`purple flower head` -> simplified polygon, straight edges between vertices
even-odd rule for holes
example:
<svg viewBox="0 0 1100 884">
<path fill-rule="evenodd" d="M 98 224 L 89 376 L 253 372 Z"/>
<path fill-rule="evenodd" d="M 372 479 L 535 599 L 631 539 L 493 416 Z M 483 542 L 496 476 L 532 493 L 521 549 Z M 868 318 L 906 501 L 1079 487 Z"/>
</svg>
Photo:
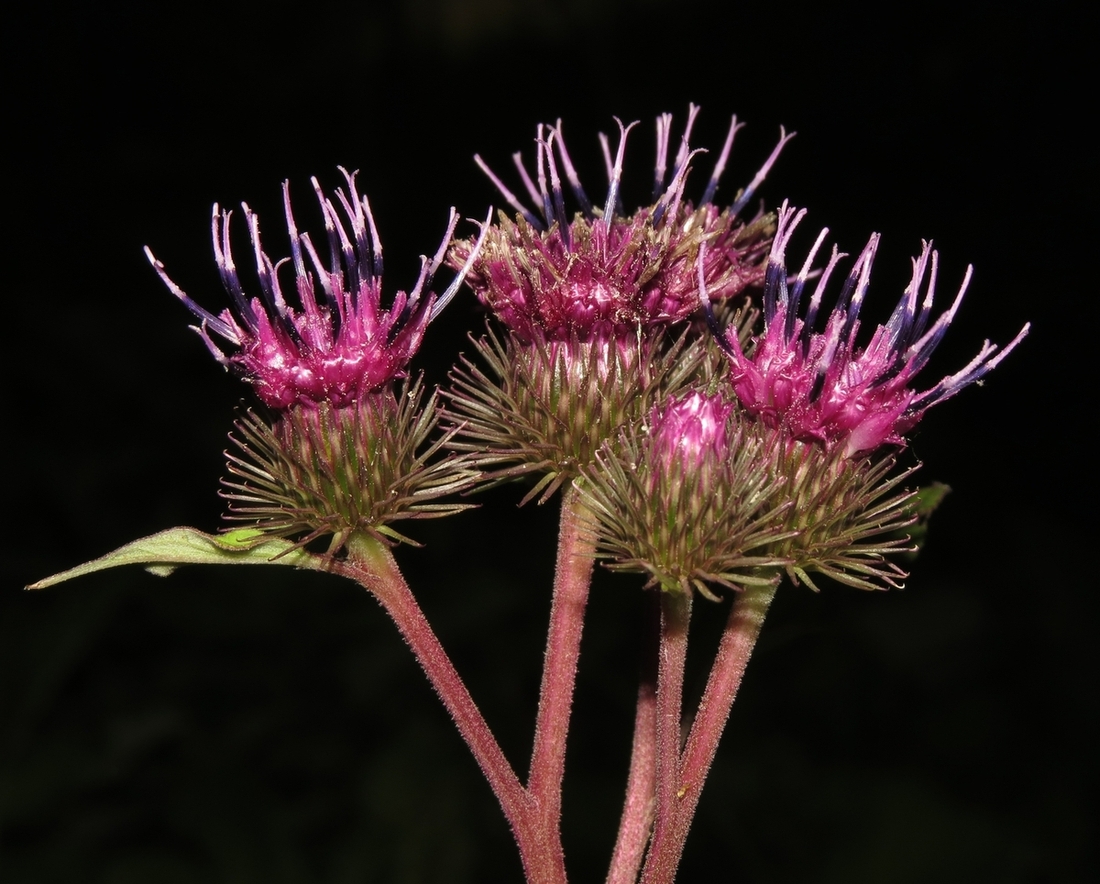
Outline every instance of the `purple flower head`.
<svg viewBox="0 0 1100 884">
<path fill-rule="evenodd" d="M 865 348 L 856 347 L 860 309 L 866 295 L 879 236 L 874 234 L 850 271 L 834 307 L 819 329 L 817 321 L 825 288 L 842 255 L 834 248 L 804 311 L 800 315 L 801 299 L 815 258 L 829 230 L 822 230 L 797 276 L 789 277 L 784 252 L 805 211 L 793 209 L 784 201 L 767 266 L 764 296 L 765 329 L 748 356 L 732 332 L 718 336 L 731 361 L 731 381 L 743 408 L 770 427 L 782 427 L 797 439 L 816 440 L 831 450 L 840 447 L 847 456 L 874 450 L 883 444 L 904 445 L 904 436 L 931 406 L 949 398 L 996 367 L 1028 333 L 1028 323 L 1003 350 L 986 341 L 976 356 L 960 370 L 919 393 L 911 384 L 943 338 L 959 307 L 973 271 L 970 266 L 951 306 L 930 324 L 939 257 L 927 241 L 913 264 L 913 276 L 887 323 L 877 327 Z M 702 264 L 698 287 L 705 306 L 709 306 Z"/>
<path fill-rule="evenodd" d="M 196 303 L 168 277 L 163 266 L 146 247 L 146 255 L 166 285 L 200 321 L 194 327 L 218 362 L 247 378 L 265 404 L 278 409 L 323 403 L 342 408 L 404 375 L 407 364 L 420 345 L 426 327 L 456 293 L 481 246 L 481 238 L 470 247 L 470 260 L 439 298 L 429 292 L 434 275 L 443 260 L 458 220 L 453 208 L 443 242 L 430 262 L 422 255 L 420 276 L 411 292 L 398 291 L 389 310 L 381 308 L 382 249 L 367 198 L 358 194 L 354 174 L 342 169 L 348 189 L 337 188 L 334 199 L 326 196 L 312 178 L 325 224 L 329 260 L 322 259 L 307 233 L 299 233 L 292 214 L 288 182 L 284 184 L 284 204 L 292 256 L 273 262 L 261 246 L 259 220 L 246 204 L 242 205 L 256 267 L 261 298 L 245 294 L 229 244 L 232 212 L 213 206 L 212 233 L 215 258 L 223 284 L 235 307 L 214 315 Z M 292 263 L 300 308 L 287 303 L 280 282 L 280 272 L 286 263 Z M 211 331 L 236 349 L 228 355 L 212 340 Z"/>
<path fill-rule="evenodd" d="M 689 148 L 689 137 L 699 108 L 693 105 L 668 177 L 672 116 L 666 113 L 657 119 L 657 149 L 652 204 L 626 216 L 622 208 L 620 192 L 627 135 L 637 123 L 625 126 L 616 118 L 620 133 L 614 157 L 607 136 L 600 134 L 609 185 L 603 206 L 593 204 L 582 187 L 564 140 L 560 119 L 555 126 L 538 125 L 536 175 L 532 177 L 518 152 L 512 158 L 535 210 L 524 205 L 478 155 L 474 158 L 518 216 L 512 221 L 502 214 L 499 226 L 493 226 L 480 260 L 475 261 L 467 282 L 520 340 L 605 339 L 684 319 L 697 309 L 695 270 L 701 244 L 707 243 L 703 272 L 712 298 L 727 298 L 763 278 L 762 259 L 766 251 L 769 220 L 758 217 L 745 223 L 738 218 L 791 136 L 781 130 L 781 140 L 748 187 L 742 190 L 729 208 L 721 210 L 712 202 L 740 125 L 733 117 L 722 151 L 697 207 L 683 198 L 692 160 L 700 151 Z M 566 179 L 580 210 L 570 219 L 566 211 L 561 178 Z M 472 243 L 457 241 L 450 260 L 468 263 Z"/>
<path fill-rule="evenodd" d="M 677 460 L 687 470 L 695 469 L 709 459 L 724 460 L 728 454 L 727 425 L 734 406 L 719 396 L 708 396 L 696 391 L 654 408 L 650 416 L 651 452 L 666 468 Z"/>
</svg>

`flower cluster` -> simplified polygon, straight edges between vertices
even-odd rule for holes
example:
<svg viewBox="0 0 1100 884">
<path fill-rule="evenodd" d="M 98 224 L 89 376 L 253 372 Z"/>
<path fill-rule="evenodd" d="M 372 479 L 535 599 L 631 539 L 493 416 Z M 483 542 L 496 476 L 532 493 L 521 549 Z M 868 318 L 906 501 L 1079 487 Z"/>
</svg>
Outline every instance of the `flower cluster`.
<svg viewBox="0 0 1100 884">
<path fill-rule="evenodd" d="M 932 319 L 939 256 L 927 241 L 914 263 L 911 281 L 887 322 L 876 327 L 865 347 L 857 345 L 860 310 L 866 297 L 878 236 L 860 253 L 822 327 L 817 322 L 829 281 L 843 256 L 835 247 L 823 270 L 815 272 L 813 263 L 829 231 L 822 231 L 797 275 L 789 275 L 785 255 L 795 229 L 806 213 L 782 204 L 765 274 L 762 334 L 747 338 L 739 325 L 720 332 L 708 292 L 706 246 L 701 246 L 696 268 L 698 299 L 729 360 L 727 388 L 735 406 L 702 391 L 672 398 L 600 449 L 595 467 L 582 471 L 602 554 L 618 569 L 645 571 L 666 590 L 693 585 L 707 596 L 704 582 L 736 586 L 748 561 L 753 580 L 785 574 L 816 589 L 812 573 L 865 589 L 899 586 L 904 573 L 888 556 L 911 548 L 905 529 L 916 522 L 916 495 L 900 486 L 914 470 L 894 473 L 895 456 L 884 448 L 905 446 L 905 436 L 928 409 L 985 376 L 1028 334 L 1027 324 L 1003 350 L 987 342 L 967 365 L 922 392 L 913 387 L 914 378 L 927 363 L 956 315 L 971 275 L 970 268 L 949 309 Z M 819 277 L 804 311 L 800 310 L 806 285 L 815 275 Z M 767 530 L 752 520 L 756 513 L 767 513 Z"/>
<path fill-rule="evenodd" d="M 574 480 L 593 516 L 594 545 L 613 568 L 645 572 L 653 585 L 683 592 L 775 582 L 782 573 L 813 586 L 813 572 L 864 588 L 896 585 L 903 573 L 886 557 L 907 545 L 913 494 L 899 486 L 910 473 L 894 471 L 895 453 L 926 410 L 982 378 L 1021 342 L 1028 325 L 1002 350 L 987 342 L 966 366 L 922 391 L 914 383 L 949 328 L 968 286 L 970 269 L 949 308 L 933 317 L 938 255 L 927 241 L 913 264 L 912 278 L 891 316 L 860 344 L 860 317 L 879 240 L 877 233 L 860 253 L 828 311 L 822 305 L 843 255 L 835 247 L 821 269 L 814 266 L 829 231 L 821 231 L 797 273 L 788 271 L 786 254 L 805 212 L 783 204 L 777 218 L 761 211 L 741 218 L 790 136 L 785 133 L 751 182 L 723 209 L 714 200 L 740 125 L 735 117 L 697 205 L 686 198 L 689 173 L 700 152 L 689 144 L 698 109 L 692 104 L 676 151 L 670 114 L 657 118 L 652 203 L 627 215 L 620 198 L 630 125 L 619 124 L 618 145 L 601 135 L 609 188 L 601 205 L 588 199 L 567 148 L 560 123 L 538 126 L 533 174 L 517 152 L 514 163 L 534 209 L 523 203 L 479 157 L 474 157 L 515 213 L 486 218 L 479 238 L 452 241 L 458 220 L 453 208 L 442 243 L 431 259 L 423 256 L 418 280 L 382 307 L 382 247 L 368 200 L 358 192 L 354 173 L 329 197 L 313 182 L 326 233 L 322 249 L 298 229 L 284 184 L 290 256 L 274 261 L 261 244 L 259 218 L 243 205 L 259 295 L 245 294 L 230 245 L 231 212 L 213 207 L 214 259 L 233 306 L 214 315 L 186 294 L 148 252 L 158 275 L 199 321 L 195 329 L 219 362 L 242 376 L 275 416 L 271 422 L 249 411 L 238 419 L 224 485 L 232 519 L 305 542 L 330 534 L 336 550 L 358 531 L 396 541 L 395 520 L 443 515 L 466 508 L 441 499 L 480 483 L 534 476 L 527 499 L 545 500 Z M 505 327 L 475 341 L 480 363 L 463 358 L 453 373 L 445 412 L 406 373 L 428 325 L 465 282 Z M 731 298 L 762 283 L 762 307 L 730 308 Z M 444 261 L 459 272 L 441 296 L 431 293 L 432 280 Z M 701 310 L 714 333 L 717 349 L 686 321 Z M 293 274 L 296 297 L 288 301 L 279 278 L 285 264 Z M 567 214 L 564 181 L 579 208 Z"/>
</svg>

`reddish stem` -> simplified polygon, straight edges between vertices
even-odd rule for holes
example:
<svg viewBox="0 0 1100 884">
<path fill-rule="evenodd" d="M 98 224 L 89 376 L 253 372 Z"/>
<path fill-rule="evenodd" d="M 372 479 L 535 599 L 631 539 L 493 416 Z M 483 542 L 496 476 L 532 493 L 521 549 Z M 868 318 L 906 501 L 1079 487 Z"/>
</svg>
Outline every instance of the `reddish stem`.
<svg viewBox="0 0 1100 884">
<path fill-rule="evenodd" d="M 775 585 L 748 587 L 739 594 L 732 607 L 705 690 L 679 765 L 675 790 L 676 800 L 671 805 L 666 824 L 655 836 L 643 871 L 642 884 L 672 884 L 704 783 L 716 753 L 719 742 L 750 657 L 776 590 Z"/>
<path fill-rule="evenodd" d="M 544 828 L 544 836 L 560 848 L 561 799 L 566 747 L 584 618 L 595 558 L 595 542 L 586 507 L 575 488 L 571 484 L 562 499 L 558 549 L 550 619 L 533 749 L 527 790 L 537 803 Z"/>
<path fill-rule="evenodd" d="M 623 813 L 606 884 L 632 884 L 636 881 L 652 826 L 655 809 L 657 709 L 657 678 L 660 629 L 660 592 L 646 592 L 646 601 L 649 608 L 645 624 L 631 758 Z"/>
<path fill-rule="evenodd" d="M 332 564 L 333 570 L 354 580 L 371 592 L 391 617 L 453 719 L 502 807 L 518 845 L 527 880 L 533 884 L 565 884 L 566 879 L 560 839 L 547 839 L 540 804 L 523 788 L 463 682 L 423 614 L 390 552 L 382 543 L 368 535 L 354 535 L 348 542 L 348 560 Z"/>
<path fill-rule="evenodd" d="M 679 789 L 682 702 L 684 675 L 692 596 L 686 592 L 661 592 L 662 615 L 657 695 L 656 818 L 644 875 L 648 873 L 654 856 L 663 856 L 667 851 L 667 843 L 676 837 L 677 809 L 682 796 Z"/>
</svg>

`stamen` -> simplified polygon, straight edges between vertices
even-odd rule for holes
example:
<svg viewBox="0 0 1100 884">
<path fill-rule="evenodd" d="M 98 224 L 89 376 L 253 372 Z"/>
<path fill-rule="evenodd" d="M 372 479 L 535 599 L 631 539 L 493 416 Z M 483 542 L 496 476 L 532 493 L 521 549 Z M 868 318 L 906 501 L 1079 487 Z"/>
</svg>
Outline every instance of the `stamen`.
<svg viewBox="0 0 1100 884">
<path fill-rule="evenodd" d="M 428 322 L 434 321 L 439 314 L 455 296 L 469 272 L 478 258 L 490 229 L 493 210 L 491 206 L 485 220 L 481 225 L 481 233 L 462 268 L 451 284 L 439 298 L 433 303 Z"/>
<path fill-rule="evenodd" d="M 356 173 L 350 173 L 343 167 L 338 167 L 345 178 L 351 198 L 345 195 L 343 190 L 337 190 L 337 195 L 351 224 L 355 240 L 357 285 L 351 287 L 350 294 L 357 305 L 359 293 L 364 283 L 369 283 L 374 277 L 373 266 L 364 213 L 355 183 Z"/>
<path fill-rule="evenodd" d="M 860 270 L 857 285 L 849 303 L 843 333 L 848 339 L 849 349 L 853 346 L 856 332 L 858 325 L 857 319 L 867 292 L 870 274 L 880 237 L 878 233 L 874 233 L 857 261 L 856 267 Z"/>
<path fill-rule="evenodd" d="M 556 130 L 551 129 L 545 148 L 545 156 L 550 175 L 551 193 L 553 202 L 554 216 L 557 222 L 564 246 L 567 252 L 572 252 L 569 226 L 565 211 L 564 201 L 561 184 L 554 156 L 553 147 L 556 135 Z"/>
<path fill-rule="evenodd" d="M 922 336 L 929 319 L 934 300 L 935 290 L 938 274 L 938 253 L 932 250 L 931 257 L 931 267 L 928 286 L 925 298 L 922 304 L 920 313 L 909 336 L 909 342 Z"/>
<path fill-rule="evenodd" d="M 727 137 L 706 189 L 700 201 L 700 206 L 710 204 L 715 194 L 732 148 L 736 132 L 746 124 L 738 123 L 736 115 L 733 115 Z"/>
<path fill-rule="evenodd" d="M 528 209 L 521 204 L 516 197 L 492 171 L 478 153 L 474 157 L 475 162 L 502 195 L 507 203 L 516 213 L 520 215 L 533 227 L 541 231 L 545 228 L 541 221 Z M 517 164 L 522 168 L 522 163 Z"/>
<path fill-rule="evenodd" d="M 803 340 L 808 342 L 809 335 L 812 331 L 828 281 L 841 259 L 848 257 L 848 253 L 839 253 L 838 247 L 834 245 L 830 259 L 818 282 L 807 310 L 802 334 Z"/>
<path fill-rule="evenodd" d="M 209 325 L 218 334 L 235 345 L 240 345 L 240 336 L 229 324 L 207 311 L 191 299 L 167 274 L 163 263 L 156 259 L 149 247 L 145 245 L 144 252 L 151 265 L 162 281 L 172 294 L 179 299 L 196 318 L 200 319 L 204 326 Z"/>
<path fill-rule="evenodd" d="M 308 233 L 301 235 L 300 239 L 317 273 L 318 279 L 329 303 L 336 304 L 336 298 L 332 283 L 332 275 L 330 270 L 326 268 L 321 261 Z"/>
<path fill-rule="evenodd" d="M 229 235 L 232 210 L 221 212 L 218 204 L 214 204 L 212 222 L 212 235 L 216 262 L 223 285 L 237 306 L 243 320 L 253 332 L 257 327 L 257 318 L 242 289 L 232 257 Z"/>
<path fill-rule="evenodd" d="M 819 234 L 791 288 L 788 299 L 784 333 L 784 337 L 788 344 L 792 341 L 801 297 L 806 282 L 810 277 L 812 264 L 829 231 L 828 228 L 823 228 Z"/>
<path fill-rule="evenodd" d="M 529 197 L 534 205 L 537 207 L 541 204 L 542 200 L 541 194 L 535 185 L 524 163 L 521 151 L 517 151 L 512 154 L 513 162 L 527 191 Z"/>
<path fill-rule="evenodd" d="M 788 135 L 781 125 L 781 135 L 780 140 L 764 164 L 749 185 L 735 201 L 730 210 L 730 215 L 738 215 L 752 197 L 756 190 L 766 177 L 786 143 L 798 134 L 794 131 Z"/>
<path fill-rule="evenodd" d="M 700 109 L 701 108 L 693 103 L 689 103 L 689 112 L 688 117 L 678 150 L 674 166 L 674 176 L 687 162 L 690 150 L 689 145 L 689 140 L 693 126 Z"/>
<path fill-rule="evenodd" d="M 708 328 L 720 349 L 729 357 L 736 360 L 737 356 L 729 339 L 719 325 L 706 287 L 704 270 L 706 249 L 706 242 L 701 242 L 696 263 L 697 279 L 700 302 Z"/>
<path fill-rule="evenodd" d="M 536 144 L 537 153 L 536 164 L 539 190 L 541 197 L 541 204 L 543 215 L 548 226 L 553 223 L 554 217 L 549 190 L 547 186 L 546 169 L 546 158 L 547 146 L 543 136 L 544 125 L 540 123 L 537 130 L 538 134 Z"/>
<path fill-rule="evenodd" d="M 291 247 L 292 255 L 296 276 L 301 279 L 305 279 L 308 275 L 303 259 L 299 235 L 293 215 L 290 199 L 289 186 L 289 180 L 285 180 L 283 188 L 284 212 L 287 224 Z"/>
<path fill-rule="evenodd" d="M 770 324 L 774 318 L 779 306 L 786 307 L 788 301 L 785 260 L 785 251 L 790 239 L 798 225 L 808 212 L 804 209 L 795 209 L 785 200 L 780 208 L 775 236 L 772 245 L 765 274 L 764 299 L 764 309 L 765 321 Z"/>
<path fill-rule="evenodd" d="M 925 276 L 931 252 L 931 241 L 922 241 L 922 251 L 918 258 L 912 260 L 913 271 L 911 279 L 885 327 L 889 335 L 888 347 L 891 351 L 905 349 L 910 342 L 909 338 L 915 318 L 919 291 Z"/>
<path fill-rule="evenodd" d="M 581 207 L 583 213 L 588 216 L 592 216 L 592 204 L 584 191 L 565 145 L 562 129 L 562 120 L 558 118 L 555 128 L 557 144 L 567 179 L 576 198 Z"/>
<path fill-rule="evenodd" d="M 603 220 L 606 230 L 610 230 L 612 219 L 619 209 L 619 189 L 621 180 L 626 141 L 630 130 L 637 124 L 637 120 L 625 127 L 619 119 L 615 117 L 616 122 L 620 130 L 620 139 L 614 165 L 611 172 L 608 195 L 605 206 Z"/>
<path fill-rule="evenodd" d="M 371 241 L 370 245 L 371 263 L 372 288 L 379 289 L 383 273 L 383 249 L 367 196 L 364 194 L 362 198 L 363 211 L 366 216 Z"/>
<path fill-rule="evenodd" d="M 613 163 L 610 152 L 609 140 L 605 133 L 599 132 L 599 138 L 602 152 L 605 163 L 606 176 L 610 185 L 613 177 Z"/>
<path fill-rule="evenodd" d="M 451 238 L 454 234 L 454 230 L 459 224 L 459 214 L 452 205 L 450 215 L 447 220 L 447 233 L 443 233 L 443 240 L 428 266 L 428 277 L 425 281 L 425 288 L 430 288 L 432 279 L 436 278 L 436 273 L 445 256 L 447 256 L 447 248 L 451 243 Z"/>
<path fill-rule="evenodd" d="M 668 113 L 663 113 L 656 119 L 656 134 L 657 142 L 654 186 L 652 198 L 655 202 L 664 189 L 664 180 L 667 169 L 667 158 L 671 131 L 672 115 Z"/>
<path fill-rule="evenodd" d="M 665 193 L 655 207 L 649 221 L 653 227 L 657 227 L 666 214 L 675 220 L 686 185 L 686 179 L 691 167 L 690 163 L 695 154 L 706 153 L 705 149 L 700 148 L 688 154 L 684 163 L 679 165 L 671 183 Z"/>
<path fill-rule="evenodd" d="M 241 203 L 249 229 L 250 238 L 253 248 L 258 277 L 263 297 L 270 311 L 274 313 L 280 321 L 286 331 L 291 332 L 292 327 L 289 321 L 287 306 L 281 295 L 273 284 L 273 267 L 268 257 L 263 253 L 260 240 L 259 221 L 258 217 L 249 207 L 246 203 Z"/>
<path fill-rule="evenodd" d="M 969 265 L 958 293 L 950 308 L 940 316 L 924 336 L 910 347 L 906 355 L 906 361 L 912 374 L 916 374 L 927 362 L 933 352 L 942 340 L 958 309 L 965 294 L 973 273 L 973 266 Z"/>
</svg>

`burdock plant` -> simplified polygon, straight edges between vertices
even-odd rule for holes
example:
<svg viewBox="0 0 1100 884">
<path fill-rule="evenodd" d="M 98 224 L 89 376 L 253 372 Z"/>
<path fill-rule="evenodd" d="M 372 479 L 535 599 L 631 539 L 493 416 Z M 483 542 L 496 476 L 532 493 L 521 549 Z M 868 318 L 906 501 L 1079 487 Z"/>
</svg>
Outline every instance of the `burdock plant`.
<svg viewBox="0 0 1100 884">
<path fill-rule="evenodd" d="M 219 536 L 184 527 L 164 531 L 34 585 L 39 588 L 102 568 L 141 562 L 160 575 L 186 563 L 285 565 L 333 573 L 359 582 L 390 614 L 469 746 L 511 826 L 528 882 L 563 884 L 567 877 L 560 830 L 565 753 L 584 615 L 595 561 L 637 575 L 651 603 L 623 813 L 607 879 L 610 884 L 672 882 L 717 744 L 769 606 L 782 581 L 819 590 L 829 581 L 863 589 L 896 588 L 905 577 L 896 554 L 914 549 L 915 522 L 929 509 L 912 482 L 915 465 L 901 465 L 907 435 L 927 410 L 982 378 L 1019 344 L 1029 327 L 1001 350 L 987 342 L 964 368 L 923 389 L 915 381 L 949 327 L 968 284 L 970 271 L 948 309 L 932 317 L 938 257 L 927 242 L 914 262 L 913 277 L 887 322 L 864 335 L 859 322 L 879 237 L 861 251 L 835 298 L 828 285 L 845 256 L 834 249 L 822 268 L 814 265 L 828 232 L 822 231 L 797 273 L 787 267 L 786 252 L 803 213 L 783 205 L 776 216 L 752 202 L 789 136 L 785 133 L 750 183 L 722 207 L 714 201 L 740 124 L 734 119 L 696 203 L 689 198 L 689 180 L 702 152 L 689 144 L 698 108 L 693 106 L 676 145 L 670 114 L 658 117 L 651 203 L 626 213 L 621 194 L 629 126 L 619 123 L 617 146 L 601 135 L 608 185 L 602 202 L 593 202 L 579 181 L 559 122 L 537 128 L 534 173 L 514 155 L 528 206 L 477 156 L 511 210 L 486 218 L 477 237 L 453 239 L 459 219 L 453 209 L 442 241 L 410 291 L 382 297 L 382 249 L 370 206 L 351 173 L 331 196 L 313 182 L 325 235 L 320 240 L 300 231 L 284 184 L 289 255 L 273 261 L 261 240 L 259 218 L 244 205 L 252 278 L 245 291 L 231 245 L 231 212 L 213 207 L 214 259 L 232 306 L 213 314 L 183 291 L 149 252 L 160 278 L 198 320 L 195 329 L 215 358 L 249 385 L 255 401 L 236 417 L 223 484 L 228 526 Z M 415 540 L 405 521 L 454 515 L 471 506 L 468 493 L 501 481 L 526 483 L 522 501 L 560 498 L 561 520 L 551 614 L 530 767 L 523 779 L 510 765 L 398 568 L 390 547 Z M 491 312 L 487 333 L 474 340 L 475 357 L 459 359 L 444 393 L 427 392 L 408 368 L 430 324 L 465 283 Z M 684 716 L 682 679 L 695 596 L 704 612 L 725 595 L 734 599 L 698 710 Z M 445 263 L 458 272 L 440 296 L 433 294 L 434 277 Z"/>
</svg>

